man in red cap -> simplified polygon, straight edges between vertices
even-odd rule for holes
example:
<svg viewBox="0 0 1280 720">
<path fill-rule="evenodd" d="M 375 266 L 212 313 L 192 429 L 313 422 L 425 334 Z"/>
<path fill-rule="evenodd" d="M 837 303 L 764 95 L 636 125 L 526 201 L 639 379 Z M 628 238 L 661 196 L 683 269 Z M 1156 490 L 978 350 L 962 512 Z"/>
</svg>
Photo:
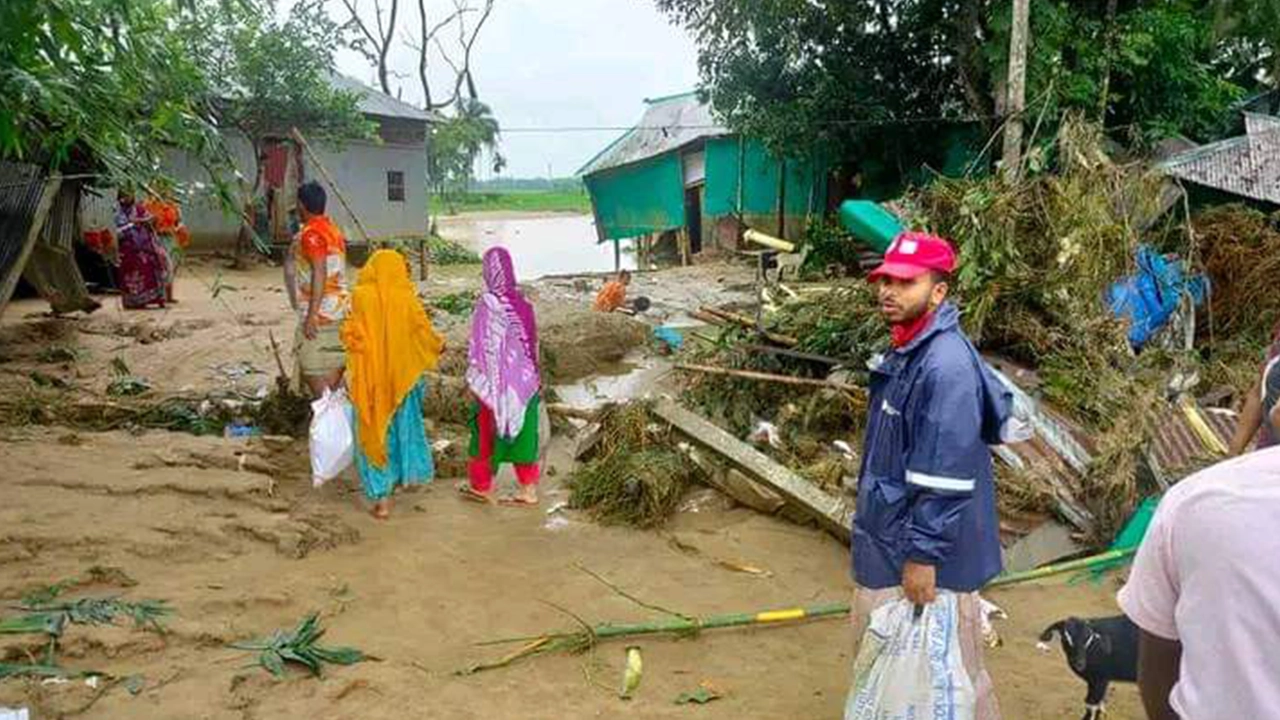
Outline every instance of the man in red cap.
<svg viewBox="0 0 1280 720">
<path fill-rule="evenodd" d="M 859 639 L 873 608 L 904 597 L 919 607 L 935 602 L 940 590 L 955 593 L 963 658 L 976 699 L 976 720 L 999 718 L 993 686 L 982 662 L 981 609 L 977 591 L 1002 570 L 990 446 L 1012 438 L 1012 394 L 990 370 L 959 327 L 959 311 L 948 299 L 950 277 L 958 261 L 949 242 L 928 234 L 910 232 L 899 235 L 869 279 L 878 285 L 881 311 L 891 326 L 892 351 L 872 361 L 871 393 L 852 542 L 853 567 L 857 588 L 854 617 Z"/>
</svg>

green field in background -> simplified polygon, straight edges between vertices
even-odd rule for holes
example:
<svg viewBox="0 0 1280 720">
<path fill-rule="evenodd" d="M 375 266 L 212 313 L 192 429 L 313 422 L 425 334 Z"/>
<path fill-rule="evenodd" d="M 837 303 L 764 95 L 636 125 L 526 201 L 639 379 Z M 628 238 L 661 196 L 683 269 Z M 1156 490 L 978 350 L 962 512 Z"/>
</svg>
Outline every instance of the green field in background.
<svg viewBox="0 0 1280 720">
<path fill-rule="evenodd" d="M 589 213 L 591 208 L 588 196 L 585 192 L 564 191 L 486 192 L 470 193 L 449 199 L 445 204 L 445 208 L 461 212 L 492 211 L 562 212 L 576 212 Z"/>
</svg>

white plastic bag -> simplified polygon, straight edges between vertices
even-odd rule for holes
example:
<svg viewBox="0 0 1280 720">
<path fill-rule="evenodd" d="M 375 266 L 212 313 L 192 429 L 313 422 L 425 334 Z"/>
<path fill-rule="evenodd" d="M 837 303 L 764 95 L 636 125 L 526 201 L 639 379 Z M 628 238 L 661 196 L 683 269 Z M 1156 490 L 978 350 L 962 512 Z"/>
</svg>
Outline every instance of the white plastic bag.
<svg viewBox="0 0 1280 720">
<path fill-rule="evenodd" d="M 310 453 L 314 488 L 318 487 L 342 473 L 353 462 L 354 440 L 352 429 L 352 407 L 344 389 L 334 391 L 326 390 L 323 396 L 312 403 L 312 419 L 310 427 Z"/>
<path fill-rule="evenodd" d="M 975 691 L 964 667 L 960 648 L 958 601 L 954 593 L 940 591 L 935 602 L 925 607 L 920 618 L 914 617 L 914 606 L 905 599 L 888 603 L 873 611 L 854 665 L 854 680 L 845 708 L 844 720 L 904 720 L 910 718 L 947 718 L 951 720 L 972 720 L 975 716 Z"/>
</svg>

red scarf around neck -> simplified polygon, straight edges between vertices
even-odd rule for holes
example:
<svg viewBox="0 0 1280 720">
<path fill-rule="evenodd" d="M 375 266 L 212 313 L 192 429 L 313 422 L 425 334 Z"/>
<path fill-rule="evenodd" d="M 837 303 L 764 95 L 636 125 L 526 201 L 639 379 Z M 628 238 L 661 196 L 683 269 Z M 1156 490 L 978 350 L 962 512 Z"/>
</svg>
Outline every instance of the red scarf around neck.
<svg viewBox="0 0 1280 720">
<path fill-rule="evenodd" d="M 904 347 L 930 326 L 936 312 L 930 311 L 909 322 L 893 324 L 891 328 L 891 343 L 893 348 L 898 349 Z"/>
</svg>

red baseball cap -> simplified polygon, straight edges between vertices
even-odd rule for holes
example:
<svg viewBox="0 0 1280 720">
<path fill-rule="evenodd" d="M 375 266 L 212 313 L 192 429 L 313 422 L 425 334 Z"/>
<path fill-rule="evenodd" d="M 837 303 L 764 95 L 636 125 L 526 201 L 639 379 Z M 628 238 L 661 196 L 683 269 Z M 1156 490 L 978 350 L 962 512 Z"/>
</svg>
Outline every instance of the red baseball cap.
<svg viewBox="0 0 1280 720">
<path fill-rule="evenodd" d="M 903 232 L 898 235 L 885 253 L 882 264 L 869 274 L 868 280 L 873 282 L 883 277 L 887 277 L 904 280 L 911 280 L 927 272 L 936 271 L 950 274 L 956 269 L 957 257 L 954 249 L 948 241 L 940 237 L 920 232 Z"/>
</svg>

